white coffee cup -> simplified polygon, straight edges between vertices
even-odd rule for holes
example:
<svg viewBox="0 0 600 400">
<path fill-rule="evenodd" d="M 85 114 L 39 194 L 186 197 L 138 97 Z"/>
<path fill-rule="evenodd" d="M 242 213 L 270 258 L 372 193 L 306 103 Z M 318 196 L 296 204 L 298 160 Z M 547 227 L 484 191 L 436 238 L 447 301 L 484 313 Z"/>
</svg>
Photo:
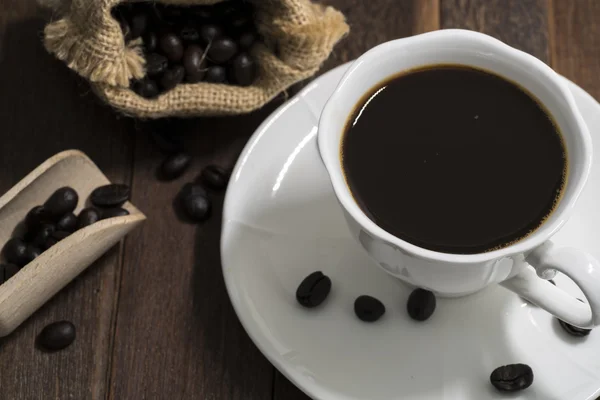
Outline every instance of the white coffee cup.
<svg viewBox="0 0 600 400">
<path fill-rule="evenodd" d="M 592 143 L 587 127 L 575 104 L 573 97 L 564 82 L 553 70 L 541 61 L 484 34 L 462 30 L 443 30 L 385 43 L 370 50 L 356 60 L 347 71 L 327 103 L 320 117 L 318 136 L 319 151 L 352 234 L 376 263 L 388 273 L 413 285 L 434 291 L 437 295 L 451 297 L 471 294 L 497 282 L 568 323 L 579 327 L 590 328 L 600 324 L 600 264 L 591 255 L 576 249 L 555 247 L 550 239 L 567 221 L 583 189 L 590 171 L 592 158 Z M 490 71 L 519 84 L 536 96 L 550 112 L 558 125 L 566 145 L 568 164 L 567 182 L 562 199 L 550 217 L 532 234 L 510 246 L 490 252 L 468 255 L 441 253 L 419 247 L 395 237 L 378 226 L 364 214 L 354 200 L 345 181 L 340 156 L 341 141 L 347 120 L 363 95 L 391 76 L 416 67 L 437 64 L 457 64 L 471 66 Z M 548 282 L 558 270 L 567 275 L 580 287 L 587 299 L 587 305 Z M 402 178 L 399 174 L 396 184 L 402 185 Z M 526 160 L 512 160 L 508 162 L 526 162 Z"/>
</svg>

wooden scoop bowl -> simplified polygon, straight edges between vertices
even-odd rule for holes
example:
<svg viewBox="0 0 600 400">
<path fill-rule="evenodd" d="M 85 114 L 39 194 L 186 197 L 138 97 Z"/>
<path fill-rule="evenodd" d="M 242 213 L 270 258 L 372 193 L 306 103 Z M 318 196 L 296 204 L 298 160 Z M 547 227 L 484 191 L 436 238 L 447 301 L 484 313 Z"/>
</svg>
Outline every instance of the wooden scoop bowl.
<svg viewBox="0 0 600 400">
<path fill-rule="evenodd" d="M 128 201 L 123 207 L 129 211 L 130 215 L 102 220 L 75 232 L 44 252 L 34 260 L 25 266 L 15 275 L 0 286 L 0 337 L 9 334 L 42 305 L 135 227 L 142 223 L 146 217 Z M 82 151 L 70 150 L 57 154 L 44 162 L 0 198 L 0 247 L 9 240 L 30 209 L 37 205 L 42 205 L 54 191 L 63 186 L 69 186 L 75 189 L 79 195 L 79 203 L 75 211 L 76 214 L 83 208 L 91 192 L 97 187 L 111 183 L 92 161 Z"/>
</svg>

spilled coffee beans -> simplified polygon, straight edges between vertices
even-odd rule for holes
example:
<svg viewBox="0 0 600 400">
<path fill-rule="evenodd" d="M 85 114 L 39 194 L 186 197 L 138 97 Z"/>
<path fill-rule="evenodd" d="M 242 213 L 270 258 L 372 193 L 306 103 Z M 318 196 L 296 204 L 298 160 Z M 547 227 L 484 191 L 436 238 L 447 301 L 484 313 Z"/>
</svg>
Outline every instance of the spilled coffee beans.
<svg viewBox="0 0 600 400">
<path fill-rule="evenodd" d="M 514 392 L 528 388 L 533 382 L 534 376 L 531 367 L 525 364 L 510 364 L 512 365 L 507 365 L 496 368 L 490 375 L 490 380 L 493 386 L 500 391 L 505 392 Z"/>
<path fill-rule="evenodd" d="M 229 180 L 229 175 L 226 170 L 221 167 L 214 165 L 210 165 L 203 169 L 200 175 L 200 182 L 201 182 L 208 187 L 214 189 L 218 189 L 218 190 L 226 188 Z"/>
<path fill-rule="evenodd" d="M 385 306 L 377 299 L 373 297 L 366 295 L 360 295 L 355 301 L 354 305 L 354 309 L 355 313 L 359 319 L 365 322 L 374 322 L 381 318 L 385 312 Z"/>
<path fill-rule="evenodd" d="M 76 330 L 74 325 L 68 321 L 59 321 L 48 325 L 41 331 L 37 338 L 37 342 L 38 346 L 47 351 L 57 351 L 65 348 L 72 344 L 76 337 Z"/>
<path fill-rule="evenodd" d="M 196 184 L 189 183 L 185 185 L 180 194 L 180 202 L 183 210 L 189 219 L 195 222 L 201 222 L 206 220 L 210 216 L 211 208 L 211 202 L 205 189 L 201 186 Z"/>
<path fill-rule="evenodd" d="M 424 321 L 431 317 L 436 307 L 436 299 L 433 293 L 424 289 L 418 288 L 413 291 L 409 297 L 407 304 L 407 312 L 412 319 L 418 321 Z"/>
<path fill-rule="evenodd" d="M 170 180 L 180 177 L 187 169 L 191 162 L 191 156 L 185 153 L 179 153 L 167 157 L 161 166 L 160 170 L 160 174 L 163 179 Z"/>
<path fill-rule="evenodd" d="M 313 308 L 319 306 L 327 297 L 331 289 L 331 279 L 325 275 L 320 271 L 316 271 L 306 277 L 301 283 L 297 289 L 296 296 L 297 301 L 303 306 L 307 308 Z"/>
</svg>

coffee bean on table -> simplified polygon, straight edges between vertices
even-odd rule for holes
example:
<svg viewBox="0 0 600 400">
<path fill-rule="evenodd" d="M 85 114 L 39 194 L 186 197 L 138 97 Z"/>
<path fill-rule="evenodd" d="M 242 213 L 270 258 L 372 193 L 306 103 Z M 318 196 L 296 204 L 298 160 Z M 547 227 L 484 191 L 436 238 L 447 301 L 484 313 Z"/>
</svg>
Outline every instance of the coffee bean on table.
<svg viewBox="0 0 600 400">
<path fill-rule="evenodd" d="M 124 184 L 109 184 L 97 188 L 91 193 L 90 198 L 92 204 L 98 207 L 119 207 L 129 200 L 130 196 L 130 187 Z"/>
<path fill-rule="evenodd" d="M 155 32 L 149 32 L 144 35 L 143 40 L 145 50 L 147 53 L 151 53 L 155 51 L 157 48 L 157 36 Z"/>
<path fill-rule="evenodd" d="M 107 219 L 117 217 L 125 216 L 131 214 L 126 209 L 120 208 L 109 208 L 101 210 L 101 215 L 102 219 Z"/>
<path fill-rule="evenodd" d="M 3 253 L 6 260 L 10 263 L 15 264 L 20 267 L 26 265 L 29 261 L 27 253 L 27 244 L 19 238 L 10 238 L 6 243 L 3 249 Z"/>
<path fill-rule="evenodd" d="M 186 153 L 179 153 L 170 156 L 164 160 L 161 166 L 160 170 L 160 174 L 162 178 L 169 180 L 175 179 L 183 174 L 189 166 L 191 162 L 191 156 Z"/>
<path fill-rule="evenodd" d="M 205 220 L 210 216 L 211 208 L 211 202 L 205 189 L 201 185 L 189 183 L 185 185 L 180 194 L 180 200 L 183 210 L 189 219 L 197 222 L 201 222 Z"/>
<path fill-rule="evenodd" d="M 245 53 L 240 53 L 233 61 L 231 67 L 230 79 L 236 84 L 242 86 L 249 86 L 255 81 L 257 74 L 257 70 L 256 65 L 253 58 L 249 54 Z"/>
<path fill-rule="evenodd" d="M 150 99 L 157 97 L 160 93 L 158 85 L 154 80 L 147 78 L 142 79 L 134 81 L 132 84 L 133 91 L 142 97 Z"/>
<path fill-rule="evenodd" d="M 37 247 L 43 249 L 47 249 L 46 244 L 48 239 L 52 234 L 55 230 L 55 226 L 51 224 L 43 224 L 39 229 L 33 239 L 32 244 Z"/>
<path fill-rule="evenodd" d="M 525 364 L 510 364 L 512 365 L 507 365 L 496 368 L 490 375 L 490 380 L 493 386 L 500 391 L 505 392 L 514 392 L 528 388 L 533 382 L 534 376 L 531 367 Z"/>
<path fill-rule="evenodd" d="M 412 319 L 418 321 L 424 321 L 431 317 L 436 307 L 436 296 L 430 291 L 420 288 L 414 290 L 409 297 L 407 304 L 407 312 Z"/>
<path fill-rule="evenodd" d="M 184 49 L 183 44 L 181 40 L 178 36 L 173 33 L 167 33 L 162 35 L 159 39 L 159 48 L 164 55 L 172 62 L 179 62 L 182 58 L 184 53 Z"/>
<path fill-rule="evenodd" d="M 100 220 L 100 212 L 93 207 L 89 207 L 82 210 L 77 218 L 77 229 L 81 229 L 88 226 L 93 224 Z"/>
<path fill-rule="evenodd" d="M 191 83 L 200 82 L 204 77 L 206 72 L 207 64 L 203 48 L 197 45 L 191 45 L 186 48 L 183 61 L 184 66 L 186 74 L 186 80 Z"/>
<path fill-rule="evenodd" d="M 27 227 L 30 232 L 36 230 L 40 227 L 42 223 L 48 220 L 48 216 L 43 206 L 36 206 L 29 211 L 25 218 L 25 223 Z"/>
<path fill-rule="evenodd" d="M 325 275 L 320 271 L 316 271 L 306 277 L 297 288 L 296 295 L 297 301 L 303 306 L 307 308 L 311 308 L 319 306 L 327 297 L 331 289 L 331 279 Z"/>
<path fill-rule="evenodd" d="M 209 45 L 214 40 L 219 38 L 223 35 L 223 31 L 221 27 L 217 25 L 211 24 L 206 24 L 201 27 L 199 31 L 201 39 L 205 45 Z"/>
<path fill-rule="evenodd" d="M 569 334 L 576 337 L 584 337 L 589 335 L 591 331 L 591 329 L 580 328 L 567 323 L 559 319 L 558 321 L 561 327 Z"/>
<path fill-rule="evenodd" d="M 60 218 L 56 224 L 56 230 L 62 231 L 73 232 L 76 228 L 77 218 L 74 214 L 74 213 L 71 212 L 64 215 Z"/>
<path fill-rule="evenodd" d="M 183 82 L 185 75 L 185 70 L 183 66 L 179 65 L 176 65 L 166 70 L 160 80 L 161 87 L 165 90 L 170 90 L 182 82 Z"/>
<path fill-rule="evenodd" d="M 58 219 L 65 214 L 71 212 L 76 208 L 78 201 L 78 195 L 76 191 L 69 187 L 62 187 L 53 193 L 44 204 L 44 209 L 48 216 L 54 220 Z"/>
<path fill-rule="evenodd" d="M 355 313 L 359 319 L 365 322 L 374 322 L 378 320 L 385 312 L 385 306 L 377 299 L 373 297 L 366 295 L 360 295 L 355 301 L 354 305 L 354 309 Z"/>
<path fill-rule="evenodd" d="M 168 59 L 164 56 L 160 54 L 156 53 L 151 53 L 146 56 L 146 72 L 148 76 L 153 77 L 159 75 L 163 73 L 167 70 L 168 66 Z"/>
<path fill-rule="evenodd" d="M 40 333 L 37 338 L 37 344 L 43 349 L 50 351 L 57 351 L 65 348 L 72 344 L 76 337 L 76 330 L 74 325 L 68 321 L 58 321 L 46 326 Z"/>
<path fill-rule="evenodd" d="M 219 64 L 224 63 L 228 61 L 236 54 L 238 50 L 238 46 L 232 39 L 225 37 L 216 39 L 212 42 L 208 48 L 208 56 L 212 62 L 219 63 Z"/>
<path fill-rule="evenodd" d="M 253 32 L 245 32 L 239 37 L 238 42 L 240 47 L 245 50 L 249 50 L 255 42 L 256 40 L 256 34 Z"/>
<path fill-rule="evenodd" d="M 207 69 L 205 81 L 211 83 L 223 83 L 226 79 L 226 71 L 224 67 L 220 66 L 212 66 Z"/>
<path fill-rule="evenodd" d="M 214 189 L 222 189 L 226 188 L 229 179 L 229 175 L 226 170 L 221 167 L 214 165 L 209 165 L 203 169 L 200 175 L 200 181 L 207 186 Z"/>
<path fill-rule="evenodd" d="M 3 276 L 0 276 L 0 281 L 6 282 L 7 281 L 17 273 L 20 269 L 17 265 L 8 263 L 10 264 L 2 264 L 0 267 L 0 274 L 3 274 Z"/>
</svg>

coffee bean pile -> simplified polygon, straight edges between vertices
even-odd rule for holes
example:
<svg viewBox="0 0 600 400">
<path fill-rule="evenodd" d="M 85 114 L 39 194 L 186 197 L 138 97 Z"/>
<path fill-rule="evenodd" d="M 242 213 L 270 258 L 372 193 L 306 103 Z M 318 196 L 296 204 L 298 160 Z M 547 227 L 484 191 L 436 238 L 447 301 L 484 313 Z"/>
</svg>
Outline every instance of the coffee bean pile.
<svg viewBox="0 0 600 400">
<path fill-rule="evenodd" d="M 36 340 L 38 347 L 48 352 L 62 350 L 72 344 L 76 337 L 76 328 L 70 321 L 59 321 L 50 324 L 41 331 Z"/>
<path fill-rule="evenodd" d="M 146 75 L 143 79 L 132 82 L 132 89 L 142 97 L 153 98 L 183 83 L 205 82 L 249 86 L 254 82 L 257 76 L 257 64 L 250 52 L 258 37 L 253 21 L 254 10 L 251 4 L 243 0 L 229 0 L 210 6 L 196 6 L 186 7 L 149 2 L 123 3 L 114 8 L 112 14 L 119 23 L 126 41 L 142 39 L 146 63 Z"/>
<path fill-rule="evenodd" d="M 0 284 L 4 283 L 18 272 L 21 268 L 38 257 L 41 253 L 50 248 L 76 231 L 103 219 L 126 215 L 130 212 L 120 207 L 129 199 L 130 191 L 128 185 L 112 184 L 97 188 L 91 193 L 90 200 L 93 206 L 85 208 L 76 216 L 73 212 L 78 204 L 79 198 L 78 194 L 72 187 L 63 187 L 58 189 L 48 198 L 44 204 L 32 208 L 25 217 L 24 224 L 24 232 L 8 240 L 4 245 L 3 254 L 6 264 L 0 264 Z"/>
</svg>

